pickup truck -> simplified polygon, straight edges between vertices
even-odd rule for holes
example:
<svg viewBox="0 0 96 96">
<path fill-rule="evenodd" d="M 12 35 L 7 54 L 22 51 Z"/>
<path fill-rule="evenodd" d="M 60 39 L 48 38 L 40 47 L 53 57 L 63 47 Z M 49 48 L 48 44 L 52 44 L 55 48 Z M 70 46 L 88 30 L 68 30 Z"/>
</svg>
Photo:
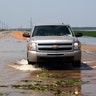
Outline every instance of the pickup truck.
<svg viewBox="0 0 96 96">
<path fill-rule="evenodd" d="M 32 30 L 30 36 L 28 33 L 24 33 L 23 36 L 25 37 L 29 37 L 28 41 L 26 42 L 28 43 L 27 46 L 27 59 L 29 64 L 41 62 L 47 61 L 48 62 L 56 62 L 61 63 L 59 62 L 68 63 L 72 63 L 72 66 L 75 67 L 80 67 L 81 65 L 81 44 L 78 39 L 77 37 L 81 37 L 82 35 L 82 33 L 80 33 L 74 34 L 74 33 L 69 25 L 59 24 L 57 25 L 36 25 L 32 27 Z"/>
</svg>

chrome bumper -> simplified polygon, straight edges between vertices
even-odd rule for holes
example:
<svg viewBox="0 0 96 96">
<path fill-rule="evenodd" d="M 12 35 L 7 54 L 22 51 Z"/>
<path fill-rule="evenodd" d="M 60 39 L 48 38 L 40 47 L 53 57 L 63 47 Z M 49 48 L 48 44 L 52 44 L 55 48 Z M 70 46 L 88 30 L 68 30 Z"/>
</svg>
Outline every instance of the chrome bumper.
<svg viewBox="0 0 96 96">
<path fill-rule="evenodd" d="M 52 58 L 50 57 L 54 58 L 57 57 L 55 58 L 59 58 L 62 57 L 60 58 L 65 57 L 74 57 L 73 60 L 74 61 L 78 61 L 79 60 L 80 62 L 81 58 L 81 51 L 79 50 L 80 51 L 66 52 L 40 52 L 32 51 L 28 51 L 27 57 L 28 61 L 33 62 L 37 62 L 38 61 L 38 57 L 43 58 L 43 57 L 46 58 Z"/>
</svg>

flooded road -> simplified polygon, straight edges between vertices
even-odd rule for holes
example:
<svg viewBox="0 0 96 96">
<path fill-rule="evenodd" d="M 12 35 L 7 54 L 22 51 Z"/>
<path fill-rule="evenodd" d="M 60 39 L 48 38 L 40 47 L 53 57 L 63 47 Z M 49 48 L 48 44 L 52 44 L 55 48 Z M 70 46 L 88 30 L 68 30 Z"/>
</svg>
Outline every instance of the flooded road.
<svg viewBox="0 0 96 96">
<path fill-rule="evenodd" d="M 0 96 L 96 96 L 96 91 L 95 93 L 96 87 L 96 55 L 95 55 L 82 51 L 82 64 L 81 68 L 75 68 L 71 67 L 71 64 L 65 65 L 61 68 L 57 67 L 59 68 L 54 67 L 48 68 L 48 66 L 45 67 L 47 68 L 41 68 L 35 67 L 31 65 L 28 65 L 28 63 L 26 59 L 26 40 L 18 39 L 14 38 L 11 36 L 9 35 L 12 33 L 10 33 L 0 39 Z M 0 35 L 2 35 L 1 33 Z"/>
<path fill-rule="evenodd" d="M 81 42 L 87 44 L 96 45 L 96 37 L 93 37 L 83 36 L 79 38 L 78 38 Z"/>
</svg>

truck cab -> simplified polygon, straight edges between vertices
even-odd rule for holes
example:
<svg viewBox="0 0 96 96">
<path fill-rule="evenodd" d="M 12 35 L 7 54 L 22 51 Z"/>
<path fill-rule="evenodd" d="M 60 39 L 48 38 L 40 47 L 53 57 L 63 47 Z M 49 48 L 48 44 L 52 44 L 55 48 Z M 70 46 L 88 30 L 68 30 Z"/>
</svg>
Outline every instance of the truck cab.
<svg viewBox="0 0 96 96">
<path fill-rule="evenodd" d="M 75 67 L 80 67 L 81 65 L 81 44 L 78 39 L 77 37 L 83 36 L 82 35 L 81 33 L 77 34 L 74 34 L 74 33 L 69 25 L 59 24 L 61 25 L 35 25 L 32 29 L 30 36 L 29 35 L 29 34 L 23 36 L 28 37 L 29 37 L 28 43 L 27 46 L 27 59 L 30 65 L 30 63 L 31 63 L 44 62 L 42 61 L 53 62 L 57 62 L 72 63 L 72 66 Z"/>
</svg>

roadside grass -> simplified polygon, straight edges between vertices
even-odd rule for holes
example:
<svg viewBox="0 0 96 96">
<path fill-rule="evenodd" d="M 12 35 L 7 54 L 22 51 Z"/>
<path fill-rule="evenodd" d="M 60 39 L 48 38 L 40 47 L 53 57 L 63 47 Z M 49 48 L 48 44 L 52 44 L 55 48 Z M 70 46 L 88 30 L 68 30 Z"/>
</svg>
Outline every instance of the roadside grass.
<svg viewBox="0 0 96 96">
<path fill-rule="evenodd" d="M 79 32 L 83 33 L 83 36 L 87 36 L 96 37 L 96 31 L 75 31 L 74 30 L 75 34 Z"/>
</svg>

